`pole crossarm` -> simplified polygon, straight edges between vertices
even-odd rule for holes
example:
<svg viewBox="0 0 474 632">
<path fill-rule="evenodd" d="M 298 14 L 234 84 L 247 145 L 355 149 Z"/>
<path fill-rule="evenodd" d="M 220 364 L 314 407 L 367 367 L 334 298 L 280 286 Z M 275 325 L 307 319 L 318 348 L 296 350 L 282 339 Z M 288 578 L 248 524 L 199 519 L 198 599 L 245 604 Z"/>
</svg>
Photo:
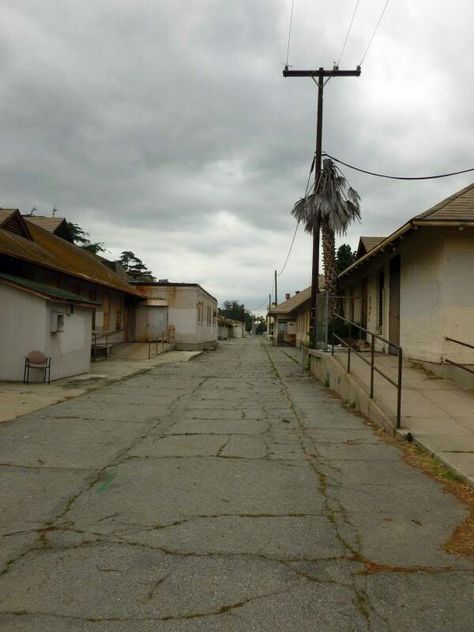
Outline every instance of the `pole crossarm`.
<svg viewBox="0 0 474 632">
<path fill-rule="evenodd" d="M 283 74 L 284 77 L 314 77 L 312 78 L 321 77 L 327 77 L 350 76 L 360 76 L 361 72 L 361 67 L 357 66 L 356 70 L 341 70 L 337 69 L 327 70 L 320 68 L 316 70 L 289 70 L 287 66 L 284 67 Z"/>
</svg>

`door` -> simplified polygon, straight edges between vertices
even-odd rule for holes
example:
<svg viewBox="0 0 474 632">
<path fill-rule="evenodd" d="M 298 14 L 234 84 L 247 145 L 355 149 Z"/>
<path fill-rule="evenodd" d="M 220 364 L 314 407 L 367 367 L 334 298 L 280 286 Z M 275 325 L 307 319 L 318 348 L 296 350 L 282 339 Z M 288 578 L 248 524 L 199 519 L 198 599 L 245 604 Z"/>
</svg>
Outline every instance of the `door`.
<svg viewBox="0 0 474 632">
<path fill-rule="evenodd" d="M 362 279 L 361 286 L 361 326 L 365 329 L 367 329 L 367 324 L 368 302 L 368 281 L 366 277 Z M 365 338 L 365 333 L 363 337 Z"/>
<path fill-rule="evenodd" d="M 147 316 L 147 340 L 157 340 L 166 337 L 166 335 L 168 324 L 168 308 L 159 306 L 146 306 Z"/>
<path fill-rule="evenodd" d="M 389 273 L 390 271 L 389 288 L 389 338 L 392 343 L 399 345 L 400 343 L 400 254 L 390 259 Z M 394 354 L 399 353 L 395 348 L 390 347 L 389 352 Z"/>
</svg>

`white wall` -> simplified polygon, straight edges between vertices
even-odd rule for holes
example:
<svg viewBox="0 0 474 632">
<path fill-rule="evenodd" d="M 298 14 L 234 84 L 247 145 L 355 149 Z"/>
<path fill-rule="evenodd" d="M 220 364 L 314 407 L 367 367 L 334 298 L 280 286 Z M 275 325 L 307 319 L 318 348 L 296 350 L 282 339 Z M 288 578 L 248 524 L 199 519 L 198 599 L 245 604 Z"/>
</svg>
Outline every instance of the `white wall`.
<svg viewBox="0 0 474 632">
<path fill-rule="evenodd" d="M 46 353 L 45 344 L 46 300 L 0 283 L 0 381 L 12 381 L 23 380 L 24 361 L 26 354 L 37 349 Z"/>
<path fill-rule="evenodd" d="M 74 305 L 73 313 L 69 313 L 69 305 L 63 304 L 47 303 L 47 313 L 45 327 L 46 354 L 52 358 L 51 365 L 51 379 L 55 379 L 80 374 L 88 371 L 90 366 L 92 312 L 90 308 Z M 65 313 L 64 322 L 64 332 L 50 333 L 50 315 L 53 312 Z"/>
<path fill-rule="evenodd" d="M 144 298 L 153 299 L 163 299 L 167 301 L 168 307 L 168 326 L 174 328 L 174 340 L 177 348 L 202 348 L 203 344 L 217 341 L 218 330 L 217 321 L 217 302 L 198 286 L 176 286 L 140 285 L 136 288 L 143 294 Z"/>
<path fill-rule="evenodd" d="M 30 351 L 38 350 L 52 357 L 51 370 L 51 380 L 88 371 L 90 364 L 91 332 L 91 309 L 76 306 L 73 314 L 65 316 L 64 331 L 54 334 L 50 333 L 50 311 L 69 312 L 69 305 L 49 303 L 44 299 L 15 288 L 0 284 L 0 381 L 23 381 L 24 361 L 25 357 Z M 31 371 L 31 381 L 41 379 L 42 371 Z"/>
<path fill-rule="evenodd" d="M 442 230 L 428 230 L 424 229 L 410 234 L 403 243 L 401 252 L 400 344 L 404 351 L 405 357 L 432 362 L 441 362 L 444 345 L 443 300 L 443 290 L 442 273 L 444 256 Z"/>
<path fill-rule="evenodd" d="M 443 289 L 443 315 L 444 335 L 474 345 L 474 230 L 468 230 L 463 231 L 453 230 L 446 239 L 444 244 L 442 281 Z M 474 349 L 466 348 L 448 341 L 444 341 L 443 356 L 453 361 L 460 363 L 474 364 Z"/>
<path fill-rule="evenodd" d="M 343 292 L 348 292 L 350 285 L 355 285 L 355 296 L 361 296 L 361 277 L 368 276 L 368 328 L 390 339 L 389 324 L 390 290 L 389 258 L 397 254 L 401 255 L 400 288 L 400 341 L 405 357 L 422 361 L 438 363 L 447 358 L 459 363 L 474 363 L 474 351 L 445 341 L 446 335 L 474 345 L 474 231 L 441 228 L 422 228 L 407 235 L 398 248 L 374 259 L 360 271 L 352 275 L 352 280 L 343 280 L 341 286 Z M 381 331 L 378 325 L 378 272 L 383 265 L 385 280 L 383 324 Z M 360 321 L 360 300 L 355 301 L 355 321 Z M 348 301 L 345 314 L 349 317 Z"/>
</svg>

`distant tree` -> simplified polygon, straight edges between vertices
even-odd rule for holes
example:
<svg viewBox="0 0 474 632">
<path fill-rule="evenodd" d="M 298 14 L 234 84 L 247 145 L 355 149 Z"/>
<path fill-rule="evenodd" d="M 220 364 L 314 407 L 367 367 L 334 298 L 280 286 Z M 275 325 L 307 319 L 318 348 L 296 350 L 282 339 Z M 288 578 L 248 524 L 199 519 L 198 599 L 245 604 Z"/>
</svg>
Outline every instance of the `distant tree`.
<svg viewBox="0 0 474 632">
<path fill-rule="evenodd" d="M 66 224 L 74 244 L 91 253 L 96 255 L 107 251 L 103 242 L 91 242 L 89 238 L 91 236 L 85 231 L 77 224 L 72 222 L 66 221 Z"/>
<path fill-rule="evenodd" d="M 262 316 L 257 316 L 259 317 L 255 317 L 255 322 L 257 326 L 256 329 L 256 333 L 257 335 L 261 335 L 266 332 L 267 328 L 267 324 L 266 319 Z"/>
<path fill-rule="evenodd" d="M 336 258 L 337 274 L 339 274 L 348 267 L 355 261 L 357 253 L 355 251 L 353 252 L 349 244 L 342 244 L 337 251 Z"/>
<path fill-rule="evenodd" d="M 119 259 L 119 262 L 122 266 L 133 279 L 139 281 L 154 281 L 155 279 L 151 271 L 149 271 L 141 260 L 131 251 L 123 251 Z"/>
<path fill-rule="evenodd" d="M 245 309 L 245 305 L 241 304 L 236 300 L 228 300 L 223 302 L 223 307 L 219 309 L 219 315 L 223 316 L 232 320 L 236 320 L 245 322 L 245 327 L 247 331 L 250 331 L 252 327 L 252 317 L 249 311 Z"/>
</svg>

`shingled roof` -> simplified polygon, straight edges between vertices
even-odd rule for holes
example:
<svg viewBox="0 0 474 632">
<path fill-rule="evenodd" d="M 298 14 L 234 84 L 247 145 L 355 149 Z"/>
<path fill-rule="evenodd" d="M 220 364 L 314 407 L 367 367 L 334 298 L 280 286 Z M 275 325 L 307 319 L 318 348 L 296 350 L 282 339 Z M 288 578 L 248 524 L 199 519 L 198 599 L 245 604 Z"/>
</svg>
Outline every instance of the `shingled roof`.
<svg viewBox="0 0 474 632">
<path fill-rule="evenodd" d="M 438 203 L 429 209 L 417 215 L 403 225 L 390 235 L 382 240 L 374 247 L 364 255 L 359 258 L 350 266 L 340 273 L 339 277 L 346 276 L 383 250 L 388 246 L 393 246 L 394 243 L 404 235 L 419 227 L 427 227 L 442 228 L 450 226 L 459 227 L 470 225 L 474 225 L 474 183 L 473 183 L 464 188 Z"/>
<path fill-rule="evenodd" d="M 363 256 L 378 245 L 382 241 L 386 238 L 385 237 L 365 236 L 361 236 L 359 242 L 357 253 L 357 259 Z"/>
<path fill-rule="evenodd" d="M 24 219 L 18 210 L 11 210 L 2 209 L 0 213 L 0 253 L 72 276 L 135 296 L 140 296 L 137 290 L 104 265 L 93 255 L 73 244 Z"/>
<path fill-rule="evenodd" d="M 426 211 L 416 216 L 414 220 L 426 222 L 439 221 L 461 221 L 474 222 L 474 182 L 466 187 L 442 201 Z"/>
<path fill-rule="evenodd" d="M 270 310 L 270 315 L 280 315 L 289 314 L 299 307 L 311 298 L 311 286 L 297 293 L 289 299 L 281 303 L 275 307 Z"/>
<path fill-rule="evenodd" d="M 62 217 L 52 217 L 32 215 L 23 215 L 24 219 L 42 228 L 55 235 L 73 243 L 74 239 L 66 219 Z"/>
</svg>

